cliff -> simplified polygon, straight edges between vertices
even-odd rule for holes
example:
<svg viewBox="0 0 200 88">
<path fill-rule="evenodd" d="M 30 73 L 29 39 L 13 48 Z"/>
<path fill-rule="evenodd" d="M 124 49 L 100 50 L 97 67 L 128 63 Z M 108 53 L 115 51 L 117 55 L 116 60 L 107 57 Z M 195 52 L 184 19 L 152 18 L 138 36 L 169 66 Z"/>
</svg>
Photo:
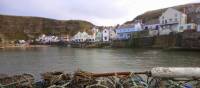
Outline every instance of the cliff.
<svg viewBox="0 0 200 88">
<path fill-rule="evenodd" d="M 36 17 L 15 16 L 14 16 L 0 15 L 0 34 L 5 36 L 3 37 L 9 40 L 21 39 L 25 39 L 34 38 L 41 34 L 53 34 L 58 35 L 63 34 L 67 34 L 72 36 L 73 35 L 79 31 L 85 31 L 91 33 L 91 30 L 90 30 L 94 25 L 91 23 L 86 21 L 78 20 L 58 20 L 46 18 Z"/>
</svg>

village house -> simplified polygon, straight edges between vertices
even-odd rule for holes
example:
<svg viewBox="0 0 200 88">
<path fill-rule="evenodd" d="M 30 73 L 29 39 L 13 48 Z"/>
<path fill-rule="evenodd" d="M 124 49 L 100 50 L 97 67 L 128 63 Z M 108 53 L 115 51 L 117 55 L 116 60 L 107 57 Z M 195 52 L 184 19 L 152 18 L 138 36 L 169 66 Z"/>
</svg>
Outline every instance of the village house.
<svg viewBox="0 0 200 88">
<path fill-rule="evenodd" d="M 71 41 L 78 42 L 94 42 L 95 40 L 95 36 L 94 35 L 90 35 L 86 32 L 79 32 L 73 36 L 71 40 Z"/>
<path fill-rule="evenodd" d="M 178 32 L 182 32 L 186 30 L 195 30 L 197 25 L 193 23 L 188 23 L 190 24 L 182 24 L 178 25 Z"/>
<path fill-rule="evenodd" d="M 55 43 L 60 41 L 58 37 L 56 36 L 52 36 L 50 35 L 48 36 L 44 34 L 43 34 L 37 38 L 36 41 L 40 43 L 46 44 L 47 43 Z"/>
<path fill-rule="evenodd" d="M 96 31 L 95 42 L 102 42 L 103 40 L 103 35 L 101 31 L 98 31 L 97 33 Z"/>
<path fill-rule="evenodd" d="M 156 22 L 152 23 L 148 23 L 143 25 L 143 27 L 144 31 L 148 32 L 147 35 L 149 37 L 151 37 L 159 35 L 160 25 L 158 19 Z"/>
<path fill-rule="evenodd" d="M 115 30 L 112 28 L 109 30 L 109 35 L 110 41 L 116 40 L 117 35 Z"/>
<path fill-rule="evenodd" d="M 60 35 L 59 38 L 60 41 L 65 42 L 69 42 L 70 40 L 69 35 Z"/>
<path fill-rule="evenodd" d="M 92 29 L 93 35 L 95 41 L 93 42 L 102 42 L 103 40 L 103 34 L 101 30 L 97 27 L 93 27 Z"/>
<path fill-rule="evenodd" d="M 131 38 L 132 34 L 132 33 L 137 31 L 134 27 L 130 27 L 128 28 L 120 28 L 116 29 L 117 36 L 117 40 L 126 40 Z"/>
<path fill-rule="evenodd" d="M 105 28 L 104 28 L 102 32 L 103 42 L 108 42 L 110 40 L 109 33 L 109 29 Z"/>
<path fill-rule="evenodd" d="M 179 32 L 179 30 L 178 26 L 181 25 L 186 24 L 187 22 L 187 15 L 184 13 L 175 9 L 171 8 L 167 9 L 159 18 L 160 26 L 161 26 L 160 35 L 163 35 L 168 34 L 172 32 L 176 32 L 175 33 Z"/>
<path fill-rule="evenodd" d="M 200 4 L 194 4 L 196 3 L 189 5 L 184 8 L 185 11 L 187 15 L 188 19 L 188 21 L 187 19 L 188 23 L 195 23 L 196 24 L 196 28 L 197 32 L 200 32 L 200 14 L 199 16 L 200 12 Z"/>
<path fill-rule="evenodd" d="M 126 40 L 130 39 L 133 35 L 134 32 L 142 31 L 143 30 L 142 27 L 141 23 L 136 23 L 132 24 L 129 24 L 125 26 L 122 26 L 116 29 L 117 38 L 115 39 L 120 40 Z"/>
</svg>

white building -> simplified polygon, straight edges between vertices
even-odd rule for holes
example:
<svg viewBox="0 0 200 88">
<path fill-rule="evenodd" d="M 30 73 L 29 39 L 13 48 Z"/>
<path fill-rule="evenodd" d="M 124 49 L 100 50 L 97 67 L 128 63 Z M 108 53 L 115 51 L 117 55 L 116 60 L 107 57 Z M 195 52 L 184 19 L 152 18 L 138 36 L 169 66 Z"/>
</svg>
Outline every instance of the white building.
<svg viewBox="0 0 200 88">
<path fill-rule="evenodd" d="M 103 39 L 103 33 L 101 31 L 97 31 L 99 32 L 96 32 L 95 37 L 95 42 L 101 42 Z"/>
<path fill-rule="evenodd" d="M 89 35 L 88 33 L 84 32 L 77 32 L 79 33 L 75 34 L 71 40 L 75 42 L 94 42 L 95 40 L 95 36 L 93 35 Z"/>
<path fill-rule="evenodd" d="M 179 11 L 175 9 L 171 8 L 167 9 L 159 18 L 160 25 L 161 27 L 161 31 L 160 29 L 161 34 L 169 34 L 171 32 L 176 32 L 174 33 L 178 32 L 178 26 L 184 24 L 186 24 L 187 19 L 187 15 L 186 14 Z"/>
<path fill-rule="evenodd" d="M 196 28 L 198 32 L 198 26 L 194 23 L 187 23 L 187 14 L 184 13 L 175 9 L 171 8 L 168 9 L 161 15 L 159 19 L 161 27 L 161 30 L 159 30 L 159 34 L 161 35 L 165 35 L 170 33 L 173 32 L 173 33 L 184 32 L 186 30 L 196 30 Z"/>
<path fill-rule="evenodd" d="M 165 34 L 169 34 L 171 32 L 178 32 L 178 26 L 181 24 L 186 24 L 187 16 L 186 14 L 179 11 L 175 9 L 171 8 L 167 9 L 160 17 L 159 20 L 161 27 L 160 34 L 164 35 Z"/>
<path fill-rule="evenodd" d="M 182 32 L 186 30 L 196 30 L 197 25 L 193 23 L 189 23 L 187 24 L 180 24 L 178 27 L 178 32 Z"/>
<path fill-rule="evenodd" d="M 115 30 L 114 29 L 110 29 L 109 32 L 109 36 L 110 40 L 116 40 L 117 39 L 117 35 Z"/>
<path fill-rule="evenodd" d="M 47 36 L 44 34 L 40 36 L 38 36 L 40 37 L 36 39 L 37 42 L 44 43 L 52 43 L 55 42 L 53 43 L 58 42 L 60 41 L 58 37 L 56 36 Z"/>
<path fill-rule="evenodd" d="M 200 32 L 200 25 L 198 25 L 197 28 L 197 32 Z"/>
<path fill-rule="evenodd" d="M 103 42 L 108 42 L 109 40 L 109 33 L 110 35 L 109 29 L 105 28 L 102 32 Z"/>
</svg>

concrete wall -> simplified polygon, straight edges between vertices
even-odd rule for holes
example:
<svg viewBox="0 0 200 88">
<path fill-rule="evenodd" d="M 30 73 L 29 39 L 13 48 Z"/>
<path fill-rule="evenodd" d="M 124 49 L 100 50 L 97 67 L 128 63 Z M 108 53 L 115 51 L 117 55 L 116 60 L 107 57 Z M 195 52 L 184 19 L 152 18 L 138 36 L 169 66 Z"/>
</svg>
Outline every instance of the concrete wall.
<svg viewBox="0 0 200 88">
<path fill-rule="evenodd" d="M 132 46 L 136 48 L 140 47 L 144 47 L 161 48 L 173 48 L 177 47 L 182 48 L 186 48 L 190 49 L 191 47 L 191 49 L 196 48 L 200 49 L 200 32 L 185 32 L 177 34 L 164 35 L 152 37 L 135 38 L 133 38 L 131 47 Z"/>
<path fill-rule="evenodd" d="M 162 48 L 175 47 L 176 45 L 176 35 L 161 35 L 163 36 L 159 36 L 155 37 L 154 45 L 152 47 L 158 48 Z"/>
<path fill-rule="evenodd" d="M 155 41 L 154 42 L 154 37 L 145 37 L 143 38 L 133 38 L 132 45 L 134 48 L 138 48 L 147 47 L 152 47 L 153 46 Z"/>
</svg>

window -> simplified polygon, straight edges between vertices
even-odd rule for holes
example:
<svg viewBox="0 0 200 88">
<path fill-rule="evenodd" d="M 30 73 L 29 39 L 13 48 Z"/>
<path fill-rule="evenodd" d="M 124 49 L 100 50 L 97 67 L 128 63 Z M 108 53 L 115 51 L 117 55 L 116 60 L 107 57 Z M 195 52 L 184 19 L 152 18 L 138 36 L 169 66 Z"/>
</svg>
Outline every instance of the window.
<svg viewBox="0 0 200 88">
<path fill-rule="evenodd" d="M 172 22 L 172 19 L 169 19 L 170 22 Z"/>
<path fill-rule="evenodd" d="M 120 37 L 123 37 L 123 34 L 120 34 Z"/>
<path fill-rule="evenodd" d="M 179 21 L 178 20 L 178 18 L 175 18 L 175 22 Z"/>
<path fill-rule="evenodd" d="M 128 39 L 130 36 L 130 34 L 127 34 Z"/>
<path fill-rule="evenodd" d="M 175 17 L 177 17 L 178 16 L 176 12 Z"/>
<path fill-rule="evenodd" d="M 183 26 L 180 26 L 180 29 L 183 29 Z"/>
<path fill-rule="evenodd" d="M 165 20 L 162 20 L 162 24 L 165 24 L 164 21 Z"/>
<path fill-rule="evenodd" d="M 158 30 L 159 30 L 159 26 L 157 24 L 155 29 Z"/>
<path fill-rule="evenodd" d="M 187 29 L 191 29 L 191 25 L 189 25 L 188 24 Z"/>
<path fill-rule="evenodd" d="M 104 37 L 104 40 L 107 40 L 107 37 Z"/>
<path fill-rule="evenodd" d="M 165 20 L 165 24 L 167 24 L 167 20 Z"/>
<path fill-rule="evenodd" d="M 161 18 L 164 19 L 164 16 Z"/>
<path fill-rule="evenodd" d="M 146 25 L 145 30 L 148 30 L 148 26 L 147 27 Z"/>
</svg>

